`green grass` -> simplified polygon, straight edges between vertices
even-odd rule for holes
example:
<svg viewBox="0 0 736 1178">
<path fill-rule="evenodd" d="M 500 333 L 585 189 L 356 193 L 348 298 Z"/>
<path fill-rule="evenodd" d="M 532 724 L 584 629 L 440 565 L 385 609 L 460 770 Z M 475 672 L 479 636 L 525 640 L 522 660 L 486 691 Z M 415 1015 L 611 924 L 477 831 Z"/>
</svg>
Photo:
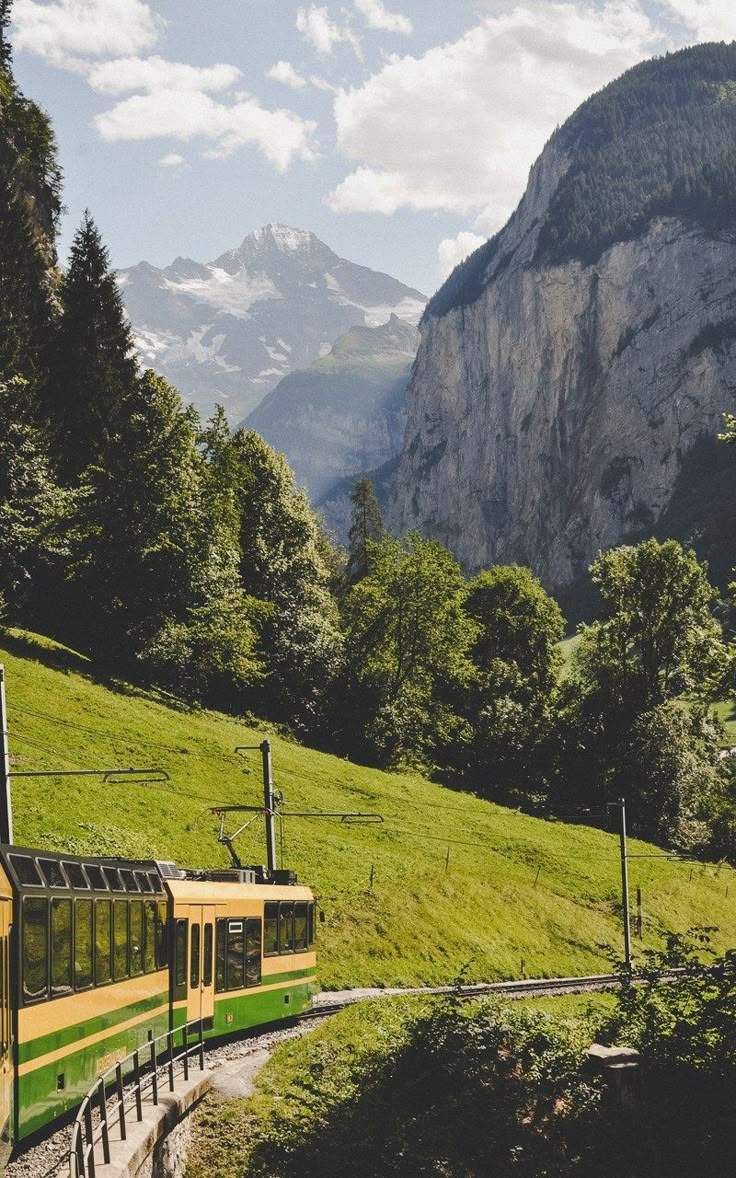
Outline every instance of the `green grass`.
<svg viewBox="0 0 736 1178">
<path fill-rule="evenodd" d="M 291 809 L 379 811 L 386 820 L 381 826 L 342 825 L 338 820 L 286 820 L 284 859 L 314 889 L 326 919 L 319 926 L 320 977 L 324 986 L 443 983 L 462 975 L 469 980 L 519 977 L 523 963 L 526 976 L 585 973 L 609 967 L 602 945 L 620 946 L 618 840 L 588 827 L 548 823 L 409 776 L 378 772 L 273 737 L 275 781 Z M 259 743 L 264 731 L 211 712 L 190 713 L 121 683 L 96 681 L 91 663 L 50 642 L 15 631 L 0 638 L 0 659 L 5 663 L 11 752 L 16 769 L 105 768 L 120 765 L 162 766 L 171 774 L 169 783 L 111 785 L 94 778 L 16 778 L 13 786 L 16 842 L 50 848 L 173 858 L 183 865 L 226 865 L 227 856 L 207 807 L 219 803 L 259 803 L 261 783 L 258 753 L 246 762 L 232 753 L 235 746 Z M 705 924 L 718 926 L 714 944 L 721 949 L 736 944 L 736 874 L 731 870 L 652 859 L 631 860 L 631 888 L 642 887 L 645 918 L 645 945 L 658 945 L 666 933 Z M 259 818 L 237 842 L 244 862 L 263 862 L 262 826 Z M 654 850 L 632 841 L 632 851 Z"/>
<path fill-rule="evenodd" d="M 249 1099 L 226 1100 L 210 1094 L 196 1115 L 194 1138 L 188 1155 L 187 1178 L 241 1178 L 250 1174 L 281 1173 L 279 1166 L 272 1170 L 274 1146 L 283 1160 L 303 1148 L 307 1161 L 324 1134 L 334 1134 L 340 1124 L 352 1116 L 360 1124 L 359 1106 L 367 1088 L 386 1082 L 381 1079 L 411 1042 L 413 1021 L 428 1016 L 434 1008 L 449 1008 L 447 998 L 418 996 L 377 999 L 347 1008 L 305 1036 L 280 1044 L 255 1078 L 255 1091 Z M 594 1039 L 601 1019 L 613 1008 L 612 995 L 576 995 L 557 998 L 529 998 L 509 1004 L 516 1010 L 527 1007 L 569 1027 L 581 1054 Z M 463 1003 L 460 1013 L 467 1022 L 471 1041 L 473 1020 L 491 1007 L 503 1013 L 507 1003 L 484 999 Z M 477 1075 L 469 1059 L 466 1081 L 470 1090 L 477 1081 Z M 264 1142 L 272 1145 L 265 1158 L 258 1155 Z M 376 1136 L 380 1138 L 381 1125 L 374 1125 Z M 406 1092 L 396 1095 L 397 1100 L 406 1099 Z"/>
<path fill-rule="evenodd" d="M 572 666 L 572 661 L 574 652 L 580 641 L 580 634 L 576 634 L 563 640 L 559 645 L 563 658 L 563 664 L 561 670 L 561 675 L 563 679 L 569 677 Z"/>
</svg>

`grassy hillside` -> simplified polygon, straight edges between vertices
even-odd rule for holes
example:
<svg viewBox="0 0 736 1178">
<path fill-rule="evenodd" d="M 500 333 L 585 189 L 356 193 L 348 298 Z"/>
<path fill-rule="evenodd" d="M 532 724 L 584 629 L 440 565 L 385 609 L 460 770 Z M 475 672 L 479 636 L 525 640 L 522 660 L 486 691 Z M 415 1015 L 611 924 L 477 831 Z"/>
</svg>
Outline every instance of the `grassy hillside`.
<svg viewBox="0 0 736 1178">
<path fill-rule="evenodd" d="M 617 838 L 589 828 L 547 823 L 435 785 L 420 778 L 372 771 L 273 737 L 275 780 L 292 809 L 377 811 L 386 818 L 382 826 L 346 826 L 335 820 L 286 822 L 284 860 L 313 886 L 326 918 L 320 926 L 321 975 L 324 986 L 445 982 L 464 970 L 469 979 L 516 977 L 523 966 L 527 975 L 584 972 L 607 966 L 601 944 L 619 945 L 619 867 Z M 185 865 L 225 865 L 228 856 L 216 840 L 216 822 L 205 810 L 214 803 L 256 803 L 260 797 L 259 754 L 246 763 L 232 753 L 236 745 L 259 743 L 264 732 L 217 714 L 184 712 L 123 684 L 96 682 L 92 667 L 73 652 L 15 630 L 0 638 L 0 658 L 6 669 L 10 746 L 16 769 L 160 765 L 172 776 L 160 785 L 105 785 L 96 778 L 16 779 L 14 789 L 16 841 L 39 846 L 173 858 Z M 643 888 L 646 945 L 659 942 L 664 934 L 700 924 L 718 925 L 717 943 L 724 947 L 736 944 L 736 879 L 732 870 L 645 858 L 631 861 L 631 885 Z M 263 861 L 261 822 L 259 818 L 239 842 L 244 862 Z"/>
</svg>

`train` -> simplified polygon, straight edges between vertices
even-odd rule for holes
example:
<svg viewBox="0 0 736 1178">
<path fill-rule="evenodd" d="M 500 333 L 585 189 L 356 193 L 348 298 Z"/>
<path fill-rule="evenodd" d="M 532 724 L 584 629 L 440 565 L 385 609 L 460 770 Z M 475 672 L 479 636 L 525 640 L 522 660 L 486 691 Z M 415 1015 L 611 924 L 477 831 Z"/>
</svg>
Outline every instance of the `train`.
<svg viewBox="0 0 736 1178">
<path fill-rule="evenodd" d="M 155 1037 L 195 1021 L 206 1038 L 221 1037 L 292 1017 L 306 1009 L 316 988 L 316 928 L 314 896 L 291 872 L 270 867 L 234 867 L 220 870 L 184 870 L 172 862 L 60 854 L 13 845 L 0 845 L 0 1118 L 3 1162 L 16 1146 L 81 1103 L 98 1075 Z"/>
</svg>

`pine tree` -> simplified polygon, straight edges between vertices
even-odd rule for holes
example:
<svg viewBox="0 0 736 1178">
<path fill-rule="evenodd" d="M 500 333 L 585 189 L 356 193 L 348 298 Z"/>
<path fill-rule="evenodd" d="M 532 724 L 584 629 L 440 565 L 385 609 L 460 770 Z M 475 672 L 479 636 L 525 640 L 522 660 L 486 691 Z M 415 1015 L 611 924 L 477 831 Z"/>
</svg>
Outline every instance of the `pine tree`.
<svg viewBox="0 0 736 1178">
<path fill-rule="evenodd" d="M 264 688 L 259 690 L 257 705 L 302 733 L 318 737 L 329 723 L 329 689 L 342 655 L 336 606 L 328 587 L 329 573 L 322 556 L 323 538 L 319 523 L 303 491 L 295 487 L 293 474 L 282 455 L 275 452 L 254 430 L 237 430 L 232 440 L 237 472 L 237 498 L 240 521 L 241 574 L 245 590 L 271 607 L 264 625 L 260 648 L 268 674 Z"/>
<path fill-rule="evenodd" d="M 348 583 L 353 584 L 357 582 L 369 572 L 369 543 L 379 541 L 384 534 L 384 530 L 381 512 L 372 481 L 367 477 L 362 477 L 355 482 L 351 495 L 351 523 L 349 531 L 348 559 L 346 572 Z"/>
<path fill-rule="evenodd" d="M 0 0 L 0 374 L 5 380 L 19 376 L 40 385 L 44 378 L 47 361 L 46 351 L 52 322 L 56 311 L 54 294 L 55 238 L 61 206 L 61 177 L 56 158 L 56 143 L 48 117 L 35 104 L 24 98 L 15 81 L 11 67 L 11 52 L 7 32 L 10 19 L 9 0 Z"/>
<path fill-rule="evenodd" d="M 8 30 L 11 18 L 10 11 L 12 4 L 12 0 L 0 0 L 0 70 L 7 70 L 10 65 L 12 55 L 11 48 L 8 36 Z"/>
<path fill-rule="evenodd" d="M 135 395 L 137 370 L 131 333 L 114 273 L 110 267 L 108 252 L 90 214 L 86 212 L 72 246 L 69 269 L 64 280 L 62 294 L 63 312 L 56 339 L 54 372 L 50 389 L 49 410 L 54 425 L 61 472 L 66 479 L 73 480 L 90 464 L 105 464 L 115 446 Z"/>
</svg>

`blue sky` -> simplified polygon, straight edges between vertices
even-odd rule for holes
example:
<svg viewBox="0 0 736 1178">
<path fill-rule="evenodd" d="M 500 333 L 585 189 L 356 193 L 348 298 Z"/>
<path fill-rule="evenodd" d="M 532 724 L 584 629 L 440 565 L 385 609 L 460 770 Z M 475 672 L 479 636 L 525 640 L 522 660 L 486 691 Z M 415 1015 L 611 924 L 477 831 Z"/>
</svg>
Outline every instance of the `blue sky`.
<svg viewBox="0 0 736 1178">
<path fill-rule="evenodd" d="M 551 132 L 586 96 L 644 57 L 700 41 L 736 38 L 736 3 L 731 0 L 358 0 L 293 3 L 288 0 L 14 0 L 15 69 L 23 89 L 46 108 L 54 120 L 65 177 L 63 256 L 84 208 L 90 206 L 119 268 L 144 259 L 163 266 L 180 254 L 208 262 L 264 222 L 277 221 L 312 230 L 343 256 L 384 271 L 430 294 L 455 262 L 503 223 L 523 192 L 528 170 Z"/>
</svg>

